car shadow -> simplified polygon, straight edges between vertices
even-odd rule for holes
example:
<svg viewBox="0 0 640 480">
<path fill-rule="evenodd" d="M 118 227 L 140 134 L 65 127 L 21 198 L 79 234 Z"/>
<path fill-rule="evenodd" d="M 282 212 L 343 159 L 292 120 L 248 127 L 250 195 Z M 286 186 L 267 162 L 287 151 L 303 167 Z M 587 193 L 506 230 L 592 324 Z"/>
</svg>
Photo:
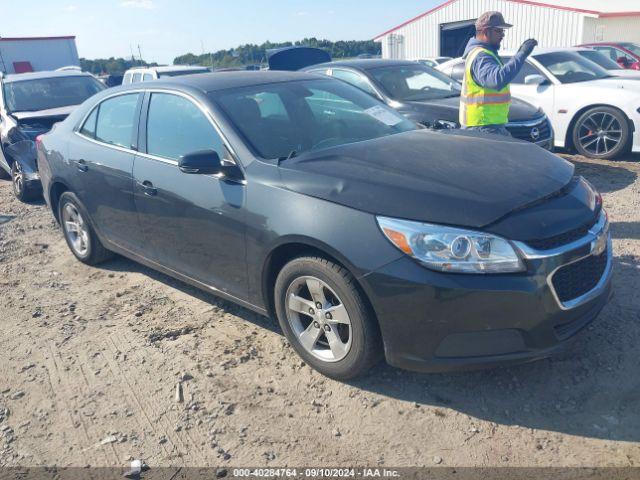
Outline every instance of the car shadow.
<svg viewBox="0 0 640 480">
<path fill-rule="evenodd" d="M 640 300 L 635 300 L 640 284 L 639 258 L 625 256 L 614 259 L 614 297 L 592 325 L 577 335 L 565 351 L 552 358 L 522 365 L 469 372 L 428 374 L 402 371 L 381 363 L 366 377 L 349 383 L 355 387 L 392 398 L 412 402 L 415 409 L 423 406 L 442 407 L 438 415 L 447 415 L 445 407 L 490 422 L 602 439 L 633 441 L 640 441 L 640 416 L 637 409 L 640 404 L 640 381 L 638 355 L 638 345 L 640 341 Z"/>
<path fill-rule="evenodd" d="M 605 163 L 579 159 L 573 157 L 569 159 L 575 166 L 575 170 L 576 174 L 585 177 L 599 192 L 603 193 L 614 192 L 625 188 L 633 184 L 638 176 L 637 167 L 632 169 L 628 168 L 626 164 L 613 161 Z"/>
<path fill-rule="evenodd" d="M 224 310 L 224 311 L 272 332 L 281 334 L 282 333 L 276 320 L 264 316 L 217 296 L 143 265 L 127 258 L 119 256 L 104 264 L 100 265 L 102 269 L 113 272 L 140 273 L 152 279 L 209 304 L 214 305 Z"/>
<path fill-rule="evenodd" d="M 611 233 L 613 238 L 618 239 L 640 239 L 640 222 L 632 222 L 616 221 L 611 223 Z"/>
<path fill-rule="evenodd" d="M 439 407 L 436 414 L 445 417 L 449 409 L 490 422 L 602 439 L 630 441 L 640 441 L 640 416 L 637 409 L 640 404 L 640 382 L 637 347 L 640 342 L 640 297 L 635 294 L 640 288 L 640 259 L 631 255 L 614 258 L 614 286 L 615 296 L 592 325 L 578 334 L 563 352 L 551 358 L 523 365 L 465 372 L 427 374 L 400 370 L 381 362 L 364 377 L 346 383 L 354 388 L 414 404 L 408 408 Z M 119 257 L 101 267 L 108 271 L 140 273 L 272 332 L 282 335 L 277 321 L 258 314 L 123 257 Z"/>
</svg>

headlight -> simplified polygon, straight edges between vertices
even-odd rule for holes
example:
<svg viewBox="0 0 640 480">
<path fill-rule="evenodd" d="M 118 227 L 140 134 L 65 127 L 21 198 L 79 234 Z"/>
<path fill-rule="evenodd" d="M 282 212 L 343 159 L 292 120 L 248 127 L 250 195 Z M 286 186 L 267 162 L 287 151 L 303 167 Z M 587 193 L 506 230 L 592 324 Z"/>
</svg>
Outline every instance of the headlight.
<svg viewBox="0 0 640 480">
<path fill-rule="evenodd" d="M 444 272 L 467 273 L 510 273 L 524 271 L 525 267 L 509 241 L 497 236 L 487 233 L 424 223 L 381 217 L 377 217 L 377 221 L 385 236 L 400 250 L 418 260 L 428 268 Z"/>
</svg>

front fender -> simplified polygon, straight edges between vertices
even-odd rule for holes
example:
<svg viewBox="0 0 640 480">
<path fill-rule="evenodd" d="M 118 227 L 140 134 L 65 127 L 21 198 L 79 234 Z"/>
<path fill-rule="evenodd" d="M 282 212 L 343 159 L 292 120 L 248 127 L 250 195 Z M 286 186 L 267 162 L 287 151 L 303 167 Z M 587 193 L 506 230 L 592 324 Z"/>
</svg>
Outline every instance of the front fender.
<svg viewBox="0 0 640 480">
<path fill-rule="evenodd" d="M 7 155 L 14 161 L 19 162 L 22 169 L 27 180 L 35 180 L 39 179 L 37 163 L 37 154 L 35 142 L 31 140 L 23 140 L 7 146 L 5 150 Z"/>
</svg>

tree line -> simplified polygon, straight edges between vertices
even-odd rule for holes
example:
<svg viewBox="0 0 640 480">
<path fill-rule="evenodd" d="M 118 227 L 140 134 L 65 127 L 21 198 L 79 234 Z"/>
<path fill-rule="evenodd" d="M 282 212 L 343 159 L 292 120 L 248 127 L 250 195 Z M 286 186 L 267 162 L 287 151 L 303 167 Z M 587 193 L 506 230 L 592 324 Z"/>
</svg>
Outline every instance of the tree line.
<svg viewBox="0 0 640 480">
<path fill-rule="evenodd" d="M 332 58 L 350 58 L 365 54 L 370 55 L 380 55 L 381 51 L 380 44 L 370 40 L 360 41 L 356 40 L 340 41 L 333 42 L 312 37 L 293 42 L 274 43 L 267 41 L 260 45 L 252 44 L 242 45 L 232 49 L 218 51 L 199 55 L 189 53 L 176 57 L 172 63 L 179 65 L 199 65 L 216 68 L 240 67 L 266 63 L 266 50 L 293 46 L 306 46 L 323 49 L 329 53 Z M 148 63 L 140 59 L 111 58 L 107 59 L 96 59 L 92 60 L 81 58 L 80 63 L 82 70 L 97 74 L 120 74 L 130 68 L 137 66 L 156 66 L 158 63 Z"/>
<path fill-rule="evenodd" d="M 107 59 L 96 59 L 92 60 L 83 58 L 80 58 L 80 66 L 82 70 L 98 75 L 107 74 L 121 74 L 130 68 L 142 66 L 157 66 L 157 63 L 148 63 L 142 60 L 118 58 L 111 57 Z"/>
</svg>

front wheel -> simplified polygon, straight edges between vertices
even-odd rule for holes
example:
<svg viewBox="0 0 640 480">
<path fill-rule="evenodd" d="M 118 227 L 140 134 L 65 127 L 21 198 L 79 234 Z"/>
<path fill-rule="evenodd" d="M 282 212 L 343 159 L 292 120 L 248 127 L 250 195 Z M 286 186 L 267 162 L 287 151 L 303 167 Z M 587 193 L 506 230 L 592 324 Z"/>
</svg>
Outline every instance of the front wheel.
<svg viewBox="0 0 640 480">
<path fill-rule="evenodd" d="M 275 284 L 274 295 L 277 317 L 283 332 L 295 350 L 312 368 L 331 378 L 345 380 L 362 375 L 380 360 L 382 351 L 378 326 L 359 291 L 351 274 L 339 265 L 321 257 L 299 257 L 287 263 L 279 273 Z"/>
<path fill-rule="evenodd" d="M 14 195 L 22 202 L 27 202 L 36 198 L 39 192 L 29 186 L 26 180 L 22 167 L 18 161 L 14 161 L 11 166 L 11 177 Z"/>
<path fill-rule="evenodd" d="M 93 228 L 88 221 L 88 216 L 84 207 L 78 198 L 72 192 L 64 192 L 59 199 L 58 208 L 58 215 L 65 239 L 70 249 L 76 258 L 82 262 L 91 265 L 95 265 L 105 261 L 112 257 L 112 253 L 104 247 L 98 238 Z"/>
<path fill-rule="evenodd" d="M 614 158 L 624 152 L 629 145 L 630 129 L 626 116 L 615 108 L 602 106 L 590 109 L 583 113 L 576 122 L 573 131 L 573 143 L 578 153 L 587 157 L 601 159 L 609 159 Z"/>
</svg>

